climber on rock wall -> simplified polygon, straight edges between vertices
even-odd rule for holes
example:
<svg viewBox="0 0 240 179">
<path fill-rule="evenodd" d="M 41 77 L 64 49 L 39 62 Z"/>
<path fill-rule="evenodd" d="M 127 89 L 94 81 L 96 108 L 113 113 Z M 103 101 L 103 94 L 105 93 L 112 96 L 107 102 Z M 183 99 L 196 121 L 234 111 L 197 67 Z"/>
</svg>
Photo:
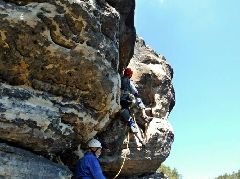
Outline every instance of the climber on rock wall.
<svg viewBox="0 0 240 179">
<path fill-rule="evenodd" d="M 133 133 L 137 133 L 138 131 L 134 120 L 131 114 L 131 110 L 130 110 L 133 105 L 135 105 L 140 109 L 141 109 L 142 114 L 142 118 L 148 123 L 149 122 L 151 118 L 150 117 L 146 115 L 145 109 L 145 105 L 143 103 L 135 86 L 131 80 L 129 79 L 132 77 L 133 73 L 134 72 L 130 69 L 132 68 L 127 68 L 124 70 L 124 74 L 121 78 L 121 94 L 120 103 L 122 108 L 121 111 L 121 117 L 122 117 L 124 121 L 128 122 L 129 125 Z"/>
</svg>

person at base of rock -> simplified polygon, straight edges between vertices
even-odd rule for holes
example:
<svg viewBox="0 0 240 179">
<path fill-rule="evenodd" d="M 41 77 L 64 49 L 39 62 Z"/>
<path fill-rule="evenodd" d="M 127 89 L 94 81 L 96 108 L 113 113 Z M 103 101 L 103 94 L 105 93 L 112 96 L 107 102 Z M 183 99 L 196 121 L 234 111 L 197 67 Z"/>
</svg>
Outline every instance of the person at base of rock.
<svg viewBox="0 0 240 179">
<path fill-rule="evenodd" d="M 101 150 L 102 148 L 101 144 L 98 140 L 94 139 L 93 139 L 88 142 L 88 150 L 81 159 L 78 160 L 76 167 L 76 179 L 106 179 L 103 173 L 99 163 L 98 158 L 101 154 Z"/>
<path fill-rule="evenodd" d="M 134 72 L 130 69 L 132 68 L 127 68 L 124 70 L 124 74 L 121 78 L 121 94 L 120 103 L 122 108 L 121 113 L 121 117 L 126 121 L 129 123 L 131 130 L 133 133 L 137 133 L 138 131 L 136 127 L 135 121 L 132 118 L 130 109 L 133 104 L 135 104 L 141 109 L 143 120 L 144 118 L 145 122 L 150 122 L 150 120 L 151 118 L 147 116 L 145 110 L 145 106 L 142 101 L 136 88 L 132 81 L 129 79 L 132 77 L 133 73 Z"/>
</svg>

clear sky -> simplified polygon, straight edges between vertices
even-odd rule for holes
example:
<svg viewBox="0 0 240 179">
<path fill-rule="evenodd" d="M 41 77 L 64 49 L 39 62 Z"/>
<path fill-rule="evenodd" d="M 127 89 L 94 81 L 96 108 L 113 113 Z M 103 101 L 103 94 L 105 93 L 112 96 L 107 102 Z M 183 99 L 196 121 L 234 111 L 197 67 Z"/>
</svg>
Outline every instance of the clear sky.
<svg viewBox="0 0 240 179">
<path fill-rule="evenodd" d="M 167 159 L 164 164 L 177 169 L 179 173 L 183 175 L 183 179 L 211 179 L 225 173 L 231 173 L 240 169 L 240 58 L 240 0 L 234 0 L 136 0 L 135 24 L 138 35 L 144 38 L 147 44 L 151 46 L 156 52 L 164 55 L 174 70 L 174 77 L 173 82 L 176 94 L 176 105 L 171 114 L 169 119 L 174 129 L 175 135 L 175 139 L 170 156 Z"/>
</svg>

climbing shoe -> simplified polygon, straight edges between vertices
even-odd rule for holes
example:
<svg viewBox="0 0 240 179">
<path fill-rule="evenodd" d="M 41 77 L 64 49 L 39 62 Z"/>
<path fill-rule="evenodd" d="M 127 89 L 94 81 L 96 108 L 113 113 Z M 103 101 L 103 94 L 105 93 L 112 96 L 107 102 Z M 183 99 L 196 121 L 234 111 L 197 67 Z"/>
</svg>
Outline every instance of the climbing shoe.
<svg viewBox="0 0 240 179">
<path fill-rule="evenodd" d="M 138 133 L 138 131 L 135 125 L 133 124 L 129 127 L 131 128 L 131 132 L 134 133 Z"/>
<path fill-rule="evenodd" d="M 137 133 L 138 132 L 135 122 L 131 116 L 128 121 L 129 125 L 131 129 L 132 133 Z"/>
</svg>

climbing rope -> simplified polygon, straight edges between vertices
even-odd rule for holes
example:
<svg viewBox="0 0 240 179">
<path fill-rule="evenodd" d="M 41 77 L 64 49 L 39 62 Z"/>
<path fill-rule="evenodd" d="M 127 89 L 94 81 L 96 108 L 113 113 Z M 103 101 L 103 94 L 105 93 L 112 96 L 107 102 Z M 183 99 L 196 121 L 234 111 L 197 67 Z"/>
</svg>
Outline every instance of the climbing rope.
<svg viewBox="0 0 240 179">
<path fill-rule="evenodd" d="M 120 174 L 125 162 L 127 154 L 127 152 L 126 152 L 121 166 L 119 171 L 113 179 L 116 179 L 119 175 Z M 128 132 L 127 141 L 127 145 L 126 149 L 130 148 L 129 147 L 128 144 L 129 146 L 129 133 L 131 132 Z"/>
<path fill-rule="evenodd" d="M 116 179 L 119 175 L 120 174 L 122 169 L 124 165 L 126 160 L 127 152 L 126 152 L 121 166 L 118 172 L 113 179 Z M 129 149 L 129 133 L 131 132 L 128 132 L 127 140 L 127 144 L 126 149 Z M 137 128 L 138 128 L 139 131 L 139 128 L 136 122 L 135 115 L 133 115 L 135 114 L 131 115 L 134 120 L 135 123 Z M 140 139 L 137 135 L 137 137 L 139 140 L 140 142 Z"/>
</svg>

